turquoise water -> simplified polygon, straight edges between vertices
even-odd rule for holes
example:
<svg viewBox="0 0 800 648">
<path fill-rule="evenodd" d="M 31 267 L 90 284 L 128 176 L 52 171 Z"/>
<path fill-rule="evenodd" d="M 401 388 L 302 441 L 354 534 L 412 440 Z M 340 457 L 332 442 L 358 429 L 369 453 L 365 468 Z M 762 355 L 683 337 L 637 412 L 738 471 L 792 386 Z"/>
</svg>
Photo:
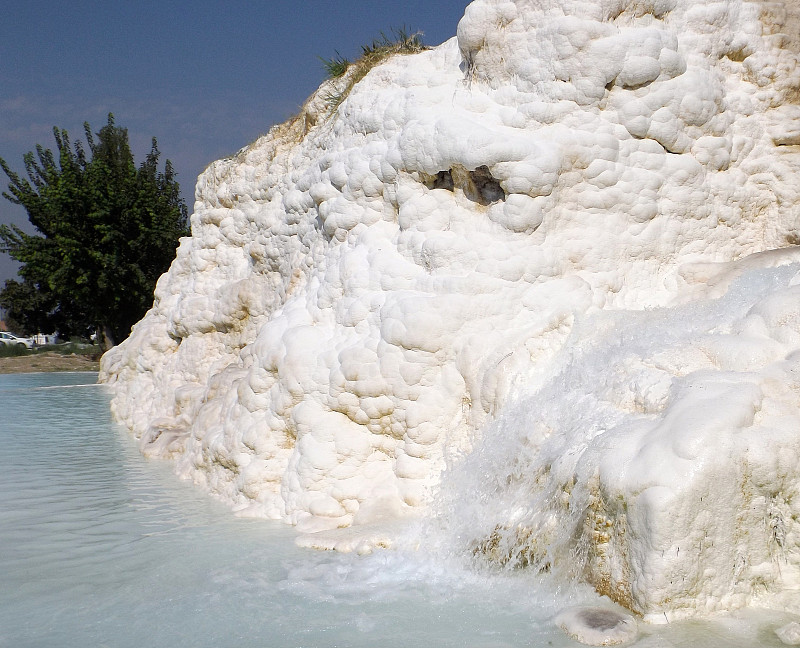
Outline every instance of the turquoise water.
<svg viewBox="0 0 800 648">
<path fill-rule="evenodd" d="M 0 646 L 136 646 L 318 646 L 527 645 L 532 616 L 485 610 L 484 599 L 475 597 L 440 568 L 410 562 L 389 552 L 365 558 L 296 549 L 293 529 L 277 522 L 234 518 L 229 509 L 172 475 L 168 464 L 143 459 L 126 433 L 111 422 L 105 387 L 95 385 L 95 373 L 0 375 Z"/>
<path fill-rule="evenodd" d="M 229 509 L 173 475 L 169 464 L 143 459 L 129 435 L 110 421 L 106 388 L 95 385 L 95 373 L 0 375 L 0 645 L 4 648 L 47 647 L 287 647 L 447 647 L 576 646 L 552 625 L 552 616 L 565 606 L 600 602 L 597 596 L 581 587 L 563 587 L 531 574 L 493 575 L 472 571 L 457 558 L 425 552 L 380 551 L 365 557 L 304 550 L 294 546 L 295 530 L 277 522 L 235 518 Z M 781 619 L 754 614 L 720 623 L 697 623 L 645 629 L 637 645 L 650 648 L 661 646 L 746 646 L 779 644 L 771 631 Z"/>
</svg>

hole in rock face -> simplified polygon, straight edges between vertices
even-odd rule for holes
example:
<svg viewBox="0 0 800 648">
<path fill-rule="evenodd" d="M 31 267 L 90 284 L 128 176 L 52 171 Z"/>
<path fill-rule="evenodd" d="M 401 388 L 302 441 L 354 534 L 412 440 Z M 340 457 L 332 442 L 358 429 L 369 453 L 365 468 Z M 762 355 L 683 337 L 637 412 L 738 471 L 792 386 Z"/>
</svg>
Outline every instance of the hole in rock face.
<svg viewBox="0 0 800 648">
<path fill-rule="evenodd" d="M 742 48 L 738 50 L 733 52 L 729 52 L 725 54 L 725 57 L 734 62 L 743 62 L 748 55 Z"/>
<path fill-rule="evenodd" d="M 439 188 L 451 191 L 455 190 L 451 170 L 438 172 L 434 178 L 430 188 Z"/>
<path fill-rule="evenodd" d="M 625 6 L 619 6 L 616 11 L 609 12 L 606 20 L 610 22 L 635 21 L 639 21 L 643 19 L 660 20 L 664 20 L 670 11 L 669 3 L 662 3 L 651 0 L 632 0 L 634 1 L 625 3 Z"/>
<path fill-rule="evenodd" d="M 479 197 L 478 203 L 489 204 L 506 198 L 506 195 L 500 184 L 491 174 L 490 170 L 485 165 L 477 168 L 469 173 L 470 178 L 475 187 Z"/>
<path fill-rule="evenodd" d="M 485 206 L 501 200 L 505 200 L 506 194 L 498 180 L 494 178 L 486 165 L 479 166 L 472 172 L 459 165 L 455 165 L 451 169 L 439 172 L 432 176 L 420 174 L 425 185 L 430 189 L 443 189 L 454 192 L 457 186 L 468 199 Z"/>
</svg>

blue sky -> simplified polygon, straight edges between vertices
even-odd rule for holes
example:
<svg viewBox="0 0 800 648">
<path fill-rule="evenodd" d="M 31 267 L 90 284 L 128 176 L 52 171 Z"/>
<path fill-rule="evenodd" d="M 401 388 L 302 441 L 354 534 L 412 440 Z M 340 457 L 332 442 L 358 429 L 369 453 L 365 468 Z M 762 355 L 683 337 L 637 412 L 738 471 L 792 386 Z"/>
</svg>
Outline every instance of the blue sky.
<svg viewBox="0 0 800 648">
<path fill-rule="evenodd" d="M 424 33 L 424 43 L 435 46 L 453 36 L 468 0 L 271 0 L 259 2 L 196 0 L 189 1 L 113 0 L 97 1 L 29 0 L 7 3 L 0 26 L 0 155 L 15 171 L 23 172 L 22 156 L 39 144 L 53 149 L 53 125 L 68 129 L 73 141 L 82 138 L 84 120 L 97 132 L 111 111 L 118 125 L 127 127 L 137 163 L 142 160 L 154 135 L 163 157 L 171 159 L 191 213 L 195 178 L 211 161 L 233 153 L 294 113 L 325 76 L 318 56 L 331 57 L 337 52 L 353 60 L 363 44 L 397 26 Z M 0 198 L 0 223 L 28 224 L 24 210 Z M 15 274 L 15 267 L 6 254 L 0 254 L 0 284 Z M 0 187 L 7 188 L 6 176 L 0 172 Z"/>
</svg>

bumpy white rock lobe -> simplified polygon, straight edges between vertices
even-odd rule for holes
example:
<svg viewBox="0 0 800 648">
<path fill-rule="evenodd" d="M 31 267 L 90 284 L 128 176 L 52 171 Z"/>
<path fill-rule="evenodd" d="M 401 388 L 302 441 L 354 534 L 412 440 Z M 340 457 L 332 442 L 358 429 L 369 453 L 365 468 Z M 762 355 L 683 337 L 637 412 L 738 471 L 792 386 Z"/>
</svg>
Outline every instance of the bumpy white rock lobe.
<svg viewBox="0 0 800 648">
<path fill-rule="evenodd" d="M 358 82 L 333 115 L 325 102 L 335 82 L 323 85 L 293 121 L 278 127 L 231 158 L 213 163 L 198 179 L 191 233 L 156 289 L 154 306 L 125 342 L 103 357 L 102 379 L 114 385 L 113 412 L 140 440 L 144 453 L 173 457 L 179 470 L 247 514 L 284 519 L 309 532 L 399 516 L 427 502 L 444 466 L 469 452 L 483 425 L 502 411 L 512 391 L 540 385 L 577 319 L 597 309 L 644 308 L 673 301 L 705 266 L 798 242 L 798 58 L 780 35 L 780 9 L 741 2 L 524 0 L 477 0 L 468 7 L 454 39 L 431 51 L 386 60 Z M 731 403 L 759 400 L 746 380 L 724 392 Z M 644 613 L 656 604 L 643 580 L 642 594 L 622 602 Z M 666 438 L 687 421 L 678 404 L 673 420 L 652 433 Z M 653 528 L 659 528 L 662 498 L 642 508 Z M 700 396 L 687 387 L 687 402 L 702 409 Z"/>
<path fill-rule="evenodd" d="M 591 314 L 576 323 L 569 341 L 540 387 L 508 404 L 470 455 L 443 479 L 444 506 L 454 511 L 451 536 L 475 554 L 506 565 L 523 565 L 568 572 L 588 580 L 602 593 L 654 623 L 755 604 L 797 610 L 796 585 L 800 580 L 800 501 L 798 497 L 800 410 L 800 247 L 757 254 L 729 264 L 688 268 L 704 283 L 687 288 L 686 293 L 700 291 L 716 299 L 693 299 L 684 304 L 647 311 L 606 310 Z"/>
</svg>

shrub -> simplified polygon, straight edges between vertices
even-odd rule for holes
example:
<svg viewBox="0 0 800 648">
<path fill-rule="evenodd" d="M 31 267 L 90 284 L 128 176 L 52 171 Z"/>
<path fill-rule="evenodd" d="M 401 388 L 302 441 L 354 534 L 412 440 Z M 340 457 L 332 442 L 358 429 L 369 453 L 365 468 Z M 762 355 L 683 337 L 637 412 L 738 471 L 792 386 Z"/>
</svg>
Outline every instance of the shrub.
<svg viewBox="0 0 800 648">
<path fill-rule="evenodd" d="M 0 343 L 0 357 L 13 357 L 27 355 L 29 350 L 22 345 L 16 345 L 18 344 L 10 345 Z"/>
<path fill-rule="evenodd" d="M 52 345 L 45 345 L 37 349 L 41 352 L 48 351 L 56 353 L 60 355 L 79 355 L 94 356 L 101 352 L 98 346 L 88 343 L 73 340 L 67 343 L 56 344 Z"/>
</svg>

